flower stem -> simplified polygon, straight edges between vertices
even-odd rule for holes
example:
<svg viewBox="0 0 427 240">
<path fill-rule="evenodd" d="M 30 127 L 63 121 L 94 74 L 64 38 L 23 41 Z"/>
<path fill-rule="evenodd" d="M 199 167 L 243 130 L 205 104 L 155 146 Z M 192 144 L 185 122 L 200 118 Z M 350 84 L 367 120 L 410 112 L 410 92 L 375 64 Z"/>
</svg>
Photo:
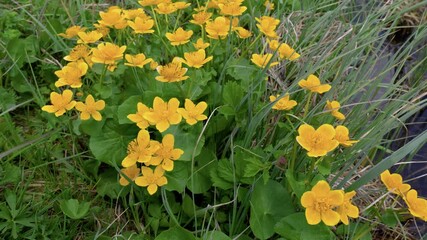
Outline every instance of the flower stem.
<svg viewBox="0 0 427 240">
<path fill-rule="evenodd" d="M 308 97 L 306 105 L 305 105 L 303 118 L 305 118 L 308 112 L 308 111 L 311 101 L 312 92 L 310 91 L 308 95 Z"/>
</svg>

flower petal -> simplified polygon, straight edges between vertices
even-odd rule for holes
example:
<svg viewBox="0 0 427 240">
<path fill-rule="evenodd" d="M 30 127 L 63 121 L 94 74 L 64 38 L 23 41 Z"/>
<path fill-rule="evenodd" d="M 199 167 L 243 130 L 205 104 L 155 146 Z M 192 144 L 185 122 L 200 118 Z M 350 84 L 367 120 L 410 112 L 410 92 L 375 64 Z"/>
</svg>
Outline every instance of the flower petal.
<svg viewBox="0 0 427 240">
<path fill-rule="evenodd" d="M 338 213 L 334 211 L 329 209 L 324 212 L 322 212 L 321 217 L 322 221 L 328 226 L 334 226 L 339 223 L 340 219 L 341 219 L 339 214 Z"/>
<path fill-rule="evenodd" d="M 313 208 L 307 208 L 305 212 L 305 216 L 307 220 L 307 223 L 311 225 L 315 225 L 321 222 L 321 217 L 320 213 Z"/>
</svg>

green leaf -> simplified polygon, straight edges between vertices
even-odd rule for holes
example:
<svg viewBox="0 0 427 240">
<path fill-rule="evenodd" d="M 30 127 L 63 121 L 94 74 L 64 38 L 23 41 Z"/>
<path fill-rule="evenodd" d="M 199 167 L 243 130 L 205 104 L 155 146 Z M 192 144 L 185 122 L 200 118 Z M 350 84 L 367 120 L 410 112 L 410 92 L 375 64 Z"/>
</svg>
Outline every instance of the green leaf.
<svg viewBox="0 0 427 240">
<path fill-rule="evenodd" d="M 264 167 L 264 163 L 260 160 L 258 158 L 252 157 L 244 160 L 248 162 L 247 163 L 245 167 L 244 174 L 243 176 L 246 177 L 254 177 L 258 172 L 262 171 Z"/>
<path fill-rule="evenodd" d="M 290 195 L 284 187 L 280 183 L 270 180 L 265 185 L 260 181 L 257 182 L 254 188 L 251 198 L 250 226 L 255 236 L 261 239 L 269 239 L 274 233 L 274 225 L 282 218 L 295 212 Z"/>
<path fill-rule="evenodd" d="M 137 106 L 138 102 L 139 102 L 143 103 L 143 99 L 142 95 L 137 95 L 139 96 L 132 96 L 125 100 L 118 108 L 118 114 L 117 112 L 119 124 L 133 124 L 135 123 L 131 121 L 126 117 L 130 114 L 135 114 L 137 111 Z"/>
<path fill-rule="evenodd" d="M 189 177 L 189 170 L 190 162 L 175 161 L 174 163 L 174 167 L 173 171 L 168 172 L 164 172 L 168 182 L 164 187 L 166 190 L 171 191 L 176 191 L 180 193 L 184 192 L 187 181 Z"/>
<path fill-rule="evenodd" d="M 275 224 L 274 229 L 276 233 L 287 239 L 296 240 L 309 240 L 313 239 L 320 240 L 325 240 L 334 239 L 333 235 L 327 226 L 323 224 L 313 225 L 309 225 L 306 220 L 304 213 L 295 213 L 281 219 Z"/>
<path fill-rule="evenodd" d="M 204 240 L 231 240 L 231 238 L 227 236 L 227 235 L 222 232 L 213 230 L 214 231 L 209 231 L 204 234 L 202 238 Z"/>
<path fill-rule="evenodd" d="M 223 97 L 224 103 L 235 108 L 235 109 L 239 106 L 244 94 L 244 91 L 240 84 L 239 84 L 235 82 L 227 82 L 224 87 L 223 90 Z"/>
<path fill-rule="evenodd" d="M 80 219 L 84 217 L 88 212 L 90 206 L 90 202 L 84 202 L 84 201 L 80 203 L 77 199 L 70 199 L 68 200 L 60 200 L 60 207 L 62 211 L 64 214 L 72 219 Z"/>
<path fill-rule="evenodd" d="M 287 170 L 285 174 L 287 182 L 288 182 L 292 189 L 292 190 L 296 195 L 299 200 L 303 194 L 306 190 L 306 183 L 303 181 L 298 181 L 294 178 L 293 173 L 289 170 Z"/>
<path fill-rule="evenodd" d="M 120 166 L 122 161 L 126 155 L 127 144 L 131 141 L 130 137 L 121 135 L 112 129 L 108 127 L 103 127 L 103 134 L 101 135 L 92 136 L 89 142 L 89 146 L 92 152 L 96 158 L 100 161 L 108 164 L 112 166 Z"/>
<path fill-rule="evenodd" d="M 188 180 L 187 184 L 187 188 L 195 194 L 199 194 L 207 192 L 212 185 L 212 183 L 209 177 L 210 171 L 214 168 L 216 161 L 216 157 L 214 153 L 208 149 L 204 148 L 199 156 L 195 157 L 195 162 L 194 171 Z"/>
<path fill-rule="evenodd" d="M 257 70 L 254 65 L 252 65 L 248 59 L 244 58 L 240 58 L 232 61 L 230 65 L 227 69 L 227 74 L 231 76 L 236 80 L 241 80 L 243 85 L 249 84 L 251 79 L 253 79 L 255 74 Z"/>
<path fill-rule="evenodd" d="M 107 196 L 113 199 L 117 199 L 119 196 L 123 196 L 126 195 L 130 188 L 124 188 L 119 184 L 117 171 L 115 169 L 109 168 L 104 172 L 100 174 L 99 178 L 99 182 L 96 187 L 97 192 L 101 197 Z"/>
<path fill-rule="evenodd" d="M 198 156 L 203 148 L 204 142 L 205 141 L 203 135 L 201 138 L 199 142 L 198 141 L 198 135 L 195 134 L 191 132 L 185 132 L 175 126 L 174 126 L 172 127 L 171 127 L 163 133 L 163 136 L 169 133 L 173 135 L 174 135 L 175 142 L 175 146 L 173 147 L 183 150 L 184 152 L 179 159 L 179 160 L 186 161 L 191 161 L 194 153 L 194 157 Z"/>
<path fill-rule="evenodd" d="M 4 170 L 0 168 L 0 185 L 3 185 L 7 183 L 18 183 L 21 179 L 22 171 L 20 167 L 13 165 L 9 163 L 6 163 L 4 166 Z"/>
<path fill-rule="evenodd" d="M 183 228 L 176 226 L 178 227 L 174 227 L 160 233 L 155 239 L 156 240 L 196 240 L 196 239 L 192 233 L 188 231 Z"/>
<path fill-rule="evenodd" d="M 329 175 L 331 172 L 331 164 L 334 158 L 326 156 L 328 157 L 324 157 L 317 166 L 320 173 L 324 175 Z"/>
</svg>

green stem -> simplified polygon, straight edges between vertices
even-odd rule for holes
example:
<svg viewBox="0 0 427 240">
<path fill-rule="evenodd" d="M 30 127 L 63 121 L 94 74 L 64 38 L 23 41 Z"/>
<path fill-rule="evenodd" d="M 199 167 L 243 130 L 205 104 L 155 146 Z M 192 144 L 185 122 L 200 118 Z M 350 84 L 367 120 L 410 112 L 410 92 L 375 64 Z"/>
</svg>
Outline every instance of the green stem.
<svg viewBox="0 0 427 240">
<path fill-rule="evenodd" d="M 305 119 L 306 115 L 307 115 L 308 111 L 311 101 L 312 92 L 310 91 L 308 95 L 308 97 L 306 105 L 305 105 L 303 118 Z"/>
</svg>

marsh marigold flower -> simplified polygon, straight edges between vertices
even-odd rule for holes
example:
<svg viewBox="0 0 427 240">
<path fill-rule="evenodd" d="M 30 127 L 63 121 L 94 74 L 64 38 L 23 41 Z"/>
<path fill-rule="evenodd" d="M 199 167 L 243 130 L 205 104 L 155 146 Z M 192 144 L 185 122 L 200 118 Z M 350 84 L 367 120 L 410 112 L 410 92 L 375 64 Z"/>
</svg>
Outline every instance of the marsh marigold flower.
<svg viewBox="0 0 427 240">
<path fill-rule="evenodd" d="M 92 60 L 95 63 L 100 63 L 110 65 L 115 65 L 116 61 L 122 59 L 123 57 L 124 51 L 126 50 L 126 46 L 122 46 L 120 47 L 112 43 L 106 42 L 108 43 L 102 43 L 92 50 L 93 51 Z"/>
<path fill-rule="evenodd" d="M 110 31 L 111 30 L 107 27 L 101 24 L 94 23 L 93 25 L 99 33 L 100 32 L 103 36 L 104 37 L 108 36 L 108 35 Z"/>
<path fill-rule="evenodd" d="M 265 68 L 269 63 L 269 67 L 272 67 L 279 64 L 278 62 L 270 62 L 272 57 L 273 57 L 273 54 L 268 53 L 264 55 L 260 54 L 252 54 L 252 56 L 251 61 L 256 65 L 261 68 Z"/>
<path fill-rule="evenodd" d="M 79 32 L 82 32 L 86 30 L 86 28 L 85 27 L 77 26 L 72 26 L 68 28 L 67 28 L 65 32 L 66 33 L 59 33 L 58 36 L 60 36 L 64 38 L 69 39 L 76 37 Z"/>
<path fill-rule="evenodd" d="M 286 94 L 286 95 L 278 100 L 272 107 L 272 109 L 279 110 L 290 110 L 297 105 L 297 102 L 294 100 L 290 100 L 290 98 L 289 94 Z M 280 96 L 278 95 L 276 96 L 269 96 L 270 102 L 274 102 Z"/>
<path fill-rule="evenodd" d="M 287 44 L 286 43 L 282 43 L 279 47 L 278 51 L 279 53 L 279 57 L 282 59 L 287 59 L 291 61 L 297 60 L 300 56 L 296 51 Z"/>
<path fill-rule="evenodd" d="M 64 66 L 61 70 L 55 71 L 55 75 L 59 78 L 55 83 L 55 86 L 58 87 L 69 85 L 72 88 L 79 88 L 82 86 L 81 77 L 85 75 L 86 74 L 88 69 L 88 65 L 84 62 L 82 61 L 78 61 L 80 62 L 71 62 Z"/>
<path fill-rule="evenodd" d="M 246 28 L 241 27 L 238 27 L 234 28 L 235 31 L 239 37 L 243 39 L 248 38 L 252 36 L 252 33 L 248 30 L 244 29 Z"/>
<path fill-rule="evenodd" d="M 280 20 L 274 18 L 269 16 L 263 16 L 260 18 L 255 18 L 255 19 L 258 23 L 256 25 L 260 31 L 266 35 L 267 37 L 275 39 L 278 38 L 276 31 L 275 33 L 277 25 L 280 23 Z"/>
<path fill-rule="evenodd" d="M 312 74 L 310 74 L 306 80 L 303 79 L 298 82 L 298 85 L 304 89 L 310 90 L 311 92 L 315 92 L 321 94 L 326 92 L 330 90 L 331 88 L 332 87 L 328 84 L 321 84 L 319 78 Z"/>
<path fill-rule="evenodd" d="M 154 25 L 154 20 L 153 20 L 150 18 L 146 18 L 136 17 L 134 22 L 132 21 L 128 21 L 128 25 L 134 30 L 134 33 L 139 34 L 150 34 L 154 32 L 154 30 L 152 29 Z"/>
<path fill-rule="evenodd" d="M 305 149 L 308 151 L 307 154 L 310 157 L 314 157 L 325 156 L 329 152 L 335 149 L 340 143 L 335 139 L 335 130 L 333 126 L 328 124 L 323 124 L 316 130 L 311 126 L 307 124 L 302 124 L 298 130 L 299 136 L 296 137 L 297 142 Z"/>
<path fill-rule="evenodd" d="M 186 8 L 190 6 L 192 4 L 185 2 L 175 2 L 173 3 L 174 7 L 178 10 L 181 10 Z"/>
<path fill-rule="evenodd" d="M 135 184 L 139 186 L 146 187 L 149 194 L 152 195 L 157 192 L 158 188 L 162 186 L 167 184 L 167 180 L 165 176 L 164 175 L 164 170 L 161 166 L 157 166 L 154 171 L 151 168 L 147 167 L 141 167 L 142 175 L 142 176 L 136 178 L 135 180 Z"/>
<path fill-rule="evenodd" d="M 167 102 L 165 102 L 159 97 L 155 97 L 153 104 L 153 110 L 149 112 L 145 112 L 142 116 L 152 124 L 157 126 L 156 127 L 160 132 L 164 132 L 172 124 L 177 124 L 181 122 L 182 118 L 181 114 L 178 113 L 177 110 L 179 107 L 179 101 L 176 97 L 171 99 Z"/>
<path fill-rule="evenodd" d="M 96 42 L 103 37 L 103 34 L 95 30 L 96 31 L 92 31 L 85 33 L 87 32 L 79 32 L 78 35 L 79 39 L 77 41 L 78 44 L 84 43 L 85 44 L 94 43 Z"/>
<path fill-rule="evenodd" d="M 137 9 L 133 9 L 123 10 L 123 13 L 126 19 L 129 20 L 133 20 L 137 17 L 139 17 L 143 19 L 149 18 L 144 11 L 144 9 L 140 8 L 135 8 Z"/>
<path fill-rule="evenodd" d="M 150 58 L 147 59 L 145 55 L 142 53 L 134 55 L 126 54 L 125 57 L 126 61 L 125 65 L 130 66 L 142 68 L 145 65 L 149 63 L 154 60 Z"/>
<path fill-rule="evenodd" d="M 159 148 L 159 142 L 152 140 L 150 140 L 150 136 L 147 130 L 140 130 L 136 139 L 135 139 L 128 144 L 127 151 L 128 151 L 127 156 L 123 159 L 122 164 L 123 167 L 129 167 L 136 164 L 136 162 L 145 163 L 149 162 L 154 154 Z"/>
<path fill-rule="evenodd" d="M 174 136 L 171 134 L 166 134 L 163 138 L 159 148 L 156 152 L 152 159 L 152 164 L 157 164 L 161 163 L 162 168 L 167 171 L 172 171 L 174 167 L 174 161 L 179 159 L 184 152 L 180 149 L 178 148 L 174 148 Z"/>
<path fill-rule="evenodd" d="M 344 203 L 344 194 L 339 190 L 331 190 L 329 185 L 326 181 L 320 180 L 312 189 L 312 190 L 304 193 L 301 198 L 301 204 L 305 209 L 306 207 L 305 214 L 308 224 L 312 225 L 316 225 L 322 221 L 328 226 L 334 226 L 339 223 L 340 219 L 340 215 L 335 209 Z"/>
<path fill-rule="evenodd" d="M 160 2 L 154 10 L 158 13 L 161 14 L 170 14 L 178 10 L 174 4 L 170 2 L 166 3 L 162 3 L 164 2 L 161 3 Z"/>
<path fill-rule="evenodd" d="M 75 106 L 76 109 L 81 112 L 80 117 L 83 120 L 88 120 L 91 116 L 94 120 L 98 121 L 102 121 L 102 115 L 98 112 L 105 108 L 105 101 L 103 100 L 99 100 L 95 102 L 93 96 L 89 94 L 86 98 L 85 103 L 81 102 L 77 102 Z"/>
<path fill-rule="evenodd" d="M 154 60 L 150 62 L 150 69 L 152 70 L 156 70 L 159 65 L 156 61 L 155 62 Z"/>
<path fill-rule="evenodd" d="M 193 46 L 197 49 L 205 49 L 211 45 L 209 43 L 205 43 L 202 38 L 200 38 L 195 42 L 197 43 L 193 43 Z"/>
<path fill-rule="evenodd" d="M 152 110 L 141 102 L 140 101 L 137 105 L 137 111 L 135 114 L 131 114 L 127 115 L 127 118 L 133 122 L 137 124 L 137 126 L 141 129 L 145 129 L 150 125 L 148 121 L 143 117 L 143 115 L 145 112 L 149 112 Z"/>
<path fill-rule="evenodd" d="M 389 170 L 387 170 L 380 174 L 380 178 L 383 183 L 384 183 L 388 190 L 389 191 L 393 193 L 401 196 L 404 197 L 407 192 L 412 188 L 409 184 L 405 184 L 404 185 L 403 180 L 401 175 L 397 173 L 390 174 Z"/>
<path fill-rule="evenodd" d="M 412 189 L 407 192 L 404 198 L 405 201 L 411 214 L 415 217 L 417 217 L 423 220 L 423 221 L 427 221 L 427 200 L 422 198 L 418 198 L 418 194 L 416 190 Z"/>
<path fill-rule="evenodd" d="M 66 89 L 68 90 L 64 90 L 62 94 L 57 93 L 55 92 L 51 92 L 50 97 L 50 98 L 52 105 L 46 105 L 42 107 L 42 110 L 50 113 L 54 113 L 56 117 L 58 117 L 64 114 L 67 110 L 70 110 L 75 107 L 76 101 L 72 100 L 73 95 L 73 91 Z"/>
<path fill-rule="evenodd" d="M 211 18 L 212 14 L 212 13 L 204 11 L 202 11 L 192 15 L 193 19 L 189 21 L 191 22 L 191 23 L 202 26 L 204 24 Z"/>
<path fill-rule="evenodd" d="M 358 140 L 350 140 L 349 137 L 349 130 L 344 126 L 340 125 L 335 128 L 336 135 L 335 133 L 335 138 L 339 143 L 341 145 L 345 147 L 349 147 L 358 142 Z"/>
<path fill-rule="evenodd" d="M 141 0 L 137 2 L 142 6 L 151 6 L 156 5 L 160 3 L 160 0 Z"/>
<path fill-rule="evenodd" d="M 340 190 L 344 196 L 343 202 L 339 207 L 338 205 L 337 211 L 340 215 L 340 219 L 345 225 L 349 225 L 349 221 L 348 217 L 355 218 L 359 217 L 359 211 L 358 207 L 352 204 L 351 199 L 356 195 L 355 191 L 348 192 L 346 193 L 342 190 Z"/>
<path fill-rule="evenodd" d="M 83 61 L 89 65 L 90 66 L 93 64 L 91 60 L 91 49 L 87 46 L 83 44 L 78 44 L 80 45 L 76 45 L 70 52 L 69 55 L 65 56 L 63 59 L 67 61 L 74 62 L 79 61 Z"/>
<path fill-rule="evenodd" d="M 218 17 L 213 20 L 215 21 L 207 21 L 206 24 L 205 29 L 207 33 L 209 38 L 216 39 L 224 39 L 228 35 L 230 26 L 230 21 L 225 18 L 226 17 Z"/>
<path fill-rule="evenodd" d="M 117 29 L 123 29 L 128 26 L 127 25 L 127 21 L 124 14 L 123 10 L 116 6 L 113 6 L 109 8 L 107 12 L 100 11 L 99 14 L 102 19 L 97 22 L 104 26 Z"/>
<path fill-rule="evenodd" d="M 193 35 L 193 31 L 192 30 L 186 31 L 183 28 L 179 27 L 174 33 L 166 33 L 166 38 L 170 41 L 171 45 L 175 46 L 184 44 L 190 41 L 191 36 Z"/>
<path fill-rule="evenodd" d="M 189 78 L 188 76 L 184 76 L 188 69 L 182 67 L 182 62 L 183 60 L 177 57 L 175 57 L 172 62 L 166 65 L 162 66 L 157 66 L 157 68 L 156 69 L 160 76 L 157 76 L 155 79 L 161 82 L 176 82 L 185 80 Z"/>
<path fill-rule="evenodd" d="M 197 123 L 197 121 L 202 121 L 207 119 L 207 116 L 203 114 L 207 107 L 207 103 L 203 101 L 198 103 L 196 106 L 190 99 L 186 99 L 185 102 L 185 108 L 180 108 L 177 110 L 182 116 L 186 121 L 188 125 L 193 125 Z"/>
<path fill-rule="evenodd" d="M 270 10 L 274 10 L 274 3 L 272 3 L 268 0 L 266 0 L 264 3 L 264 7 L 265 5 L 266 9 L 270 11 Z"/>
<path fill-rule="evenodd" d="M 345 115 L 340 112 L 339 111 L 340 107 L 340 103 L 337 101 L 331 101 L 327 100 L 326 107 L 327 110 L 331 111 L 331 115 L 335 117 L 335 118 L 339 120 L 343 120 L 345 119 Z"/>
<path fill-rule="evenodd" d="M 191 52 L 185 52 L 184 55 L 185 61 L 182 62 L 184 63 L 190 67 L 199 68 L 200 68 L 206 63 L 212 60 L 214 56 L 210 56 L 206 58 L 206 55 L 205 50 L 201 49 L 197 50 L 199 51 Z"/>
<path fill-rule="evenodd" d="M 221 15 L 232 16 L 239 16 L 243 14 L 247 9 L 247 7 L 243 6 L 241 6 L 241 2 L 228 2 L 226 3 L 222 3 L 218 4 L 219 9 L 221 10 L 220 13 Z"/>
<path fill-rule="evenodd" d="M 121 176 L 119 180 L 120 185 L 125 186 L 129 185 L 130 182 L 123 176 L 126 175 L 130 180 L 134 181 L 139 175 L 141 170 L 137 166 L 136 164 L 127 168 L 121 169 Z"/>
</svg>

